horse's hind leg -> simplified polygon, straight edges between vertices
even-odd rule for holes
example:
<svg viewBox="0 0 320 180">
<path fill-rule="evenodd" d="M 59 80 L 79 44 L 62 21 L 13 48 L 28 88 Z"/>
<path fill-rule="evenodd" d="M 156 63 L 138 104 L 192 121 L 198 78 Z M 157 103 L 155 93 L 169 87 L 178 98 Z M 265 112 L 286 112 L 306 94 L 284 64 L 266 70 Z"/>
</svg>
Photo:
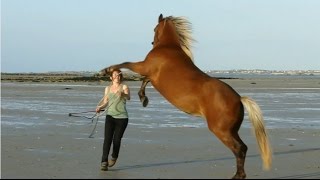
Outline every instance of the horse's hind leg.
<svg viewBox="0 0 320 180">
<path fill-rule="evenodd" d="M 240 138 L 238 134 L 238 132 L 232 132 L 229 130 L 221 130 L 224 128 L 218 129 L 211 129 L 210 127 L 211 132 L 212 130 L 216 136 L 232 151 L 236 158 L 237 167 L 237 171 L 235 175 L 232 177 L 235 179 L 244 179 L 246 176 L 244 169 L 245 158 L 246 158 L 247 147 Z"/>
<path fill-rule="evenodd" d="M 144 78 L 140 89 L 138 93 L 140 100 L 142 103 L 143 107 L 146 107 L 147 106 L 149 101 L 147 96 L 145 94 L 145 88 L 148 83 L 149 81 L 150 83 L 150 79 L 146 78 Z"/>
<path fill-rule="evenodd" d="M 233 178 L 236 179 L 242 179 L 246 177 L 245 171 L 244 170 L 244 166 L 247 150 L 248 149 L 247 147 L 240 138 L 237 132 L 236 134 L 232 135 L 232 141 L 230 145 L 228 146 L 232 151 L 234 154 L 236 158 L 237 166 L 237 171 Z"/>
</svg>

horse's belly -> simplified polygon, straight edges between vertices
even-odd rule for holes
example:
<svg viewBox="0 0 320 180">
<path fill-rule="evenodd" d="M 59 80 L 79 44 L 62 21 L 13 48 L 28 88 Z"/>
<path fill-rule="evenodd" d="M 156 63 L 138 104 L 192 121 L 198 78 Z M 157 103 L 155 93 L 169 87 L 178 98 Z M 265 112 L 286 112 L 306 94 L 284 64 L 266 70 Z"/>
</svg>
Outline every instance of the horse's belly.
<svg viewBox="0 0 320 180">
<path fill-rule="evenodd" d="M 154 86 L 164 98 L 177 108 L 182 111 L 188 114 L 196 116 L 202 116 L 202 113 L 198 105 L 199 105 L 199 100 L 200 100 L 197 95 L 192 92 L 190 92 L 186 89 L 176 88 L 171 88 L 168 86 L 165 88 Z"/>
<path fill-rule="evenodd" d="M 173 100 L 172 104 L 182 111 L 188 114 L 196 116 L 201 116 L 201 113 L 200 109 L 198 105 L 197 99 L 189 98 L 182 98 L 182 100 L 176 100 L 178 101 Z"/>
</svg>

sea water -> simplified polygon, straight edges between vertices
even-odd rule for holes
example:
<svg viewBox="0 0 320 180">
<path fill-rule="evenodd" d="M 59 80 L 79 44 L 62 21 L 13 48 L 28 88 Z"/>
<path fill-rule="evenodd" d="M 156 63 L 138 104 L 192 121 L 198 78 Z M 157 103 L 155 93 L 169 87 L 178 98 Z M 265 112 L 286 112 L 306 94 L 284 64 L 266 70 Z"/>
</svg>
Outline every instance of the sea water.
<svg viewBox="0 0 320 180">
<path fill-rule="evenodd" d="M 94 111 L 97 104 L 103 95 L 105 84 L 68 84 L 26 83 L 1 83 L 1 122 L 2 128 L 7 126 L 15 128 L 21 128 L 52 125 L 59 126 L 87 126 L 91 120 L 86 118 L 76 117 L 70 117 L 68 113 Z M 266 127 L 269 129 L 276 128 L 320 128 L 320 88 L 261 88 L 257 89 L 247 88 L 238 88 L 237 91 L 243 96 L 249 96 L 255 100 L 259 105 L 263 112 Z M 202 127 L 207 127 L 206 121 L 202 118 L 192 116 L 180 111 L 172 105 L 165 99 L 150 85 L 147 86 L 146 93 L 149 98 L 149 103 L 147 107 L 143 107 L 137 95 L 141 82 L 130 85 L 131 95 L 131 100 L 127 102 L 127 108 L 129 115 L 129 124 L 131 128 L 148 128 L 181 127 L 193 128 Z M 248 119 L 246 112 L 242 127 L 251 128 L 251 124 Z M 92 112 L 81 114 L 91 118 L 96 113 Z M 99 120 L 100 127 L 104 120 Z M 104 119 L 104 117 L 99 118 Z"/>
</svg>

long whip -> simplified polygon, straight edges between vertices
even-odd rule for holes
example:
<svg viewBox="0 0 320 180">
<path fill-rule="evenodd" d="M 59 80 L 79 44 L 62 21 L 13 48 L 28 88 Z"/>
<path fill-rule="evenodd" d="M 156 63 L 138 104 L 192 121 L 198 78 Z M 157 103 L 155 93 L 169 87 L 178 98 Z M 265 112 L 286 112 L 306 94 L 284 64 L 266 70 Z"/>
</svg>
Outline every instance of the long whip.
<svg viewBox="0 0 320 180">
<path fill-rule="evenodd" d="M 84 112 L 70 113 L 69 112 L 69 116 L 76 117 L 81 117 L 89 119 L 92 119 L 98 114 L 96 113 L 92 116 L 88 117 L 90 116 L 80 115 L 83 114 L 92 112 L 97 112 L 95 111 L 84 111 Z M 105 111 L 103 110 L 102 110 L 100 111 Z"/>
<path fill-rule="evenodd" d="M 110 105 L 108 102 L 108 106 L 104 109 L 100 110 L 104 112 L 100 113 L 98 113 L 95 111 L 87 111 L 83 112 L 69 113 L 69 116 L 77 117 L 81 117 L 93 120 L 91 122 L 93 123 L 94 118 L 97 118 L 96 122 L 92 131 L 89 136 L 89 138 L 93 138 L 94 133 L 95 135 L 95 130 L 97 126 L 98 121 L 100 116 L 104 115 L 107 111 L 109 107 L 113 104 L 114 100 Z M 89 116 L 79 115 L 81 114 L 88 113 L 90 112 L 96 112 L 93 116 L 87 117 Z M 99 102 L 98 105 L 100 105 L 106 95 L 105 94 Z M 119 98 L 120 98 L 120 96 L 116 97 Z M 116 98 L 115 100 L 117 100 Z"/>
<path fill-rule="evenodd" d="M 110 105 L 108 102 L 108 106 L 104 109 L 102 113 L 96 113 L 93 117 L 93 118 L 96 117 L 97 119 L 94 127 L 90 135 L 89 134 L 89 138 L 93 138 L 93 134 L 94 135 L 96 131 L 94 130 L 96 129 L 99 118 L 101 116 L 105 114 L 109 108 L 115 101 L 116 100 L 122 96 L 117 96 L 117 97 Z M 102 101 L 104 98 L 104 96 L 98 104 L 99 105 Z M 93 120 L 92 121 L 93 123 Z"/>
</svg>

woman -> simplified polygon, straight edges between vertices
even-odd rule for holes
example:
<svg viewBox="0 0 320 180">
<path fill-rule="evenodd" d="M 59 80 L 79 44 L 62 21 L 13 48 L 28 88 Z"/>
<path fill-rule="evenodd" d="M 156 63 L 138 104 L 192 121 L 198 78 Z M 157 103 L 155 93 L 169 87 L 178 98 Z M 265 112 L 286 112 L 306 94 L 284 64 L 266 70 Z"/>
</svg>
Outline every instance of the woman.
<svg viewBox="0 0 320 180">
<path fill-rule="evenodd" d="M 126 100 L 130 100 L 130 91 L 128 85 L 122 84 L 123 76 L 121 71 L 117 69 L 112 72 L 110 78 L 112 82 L 111 85 L 105 88 L 105 93 L 103 99 L 99 103 L 96 109 L 97 114 L 105 107 L 107 112 L 105 123 L 105 127 L 103 149 L 103 153 L 101 163 L 101 170 L 106 171 L 108 170 L 108 167 L 112 167 L 115 164 L 119 154 L 121 144 L 121 140 L 128 124 L 128 113 L 126 109 Z M 113 144 L 113 149 L 111 158 L 108 162 L 109 153 L 112 142 Z"/>
</svg>

